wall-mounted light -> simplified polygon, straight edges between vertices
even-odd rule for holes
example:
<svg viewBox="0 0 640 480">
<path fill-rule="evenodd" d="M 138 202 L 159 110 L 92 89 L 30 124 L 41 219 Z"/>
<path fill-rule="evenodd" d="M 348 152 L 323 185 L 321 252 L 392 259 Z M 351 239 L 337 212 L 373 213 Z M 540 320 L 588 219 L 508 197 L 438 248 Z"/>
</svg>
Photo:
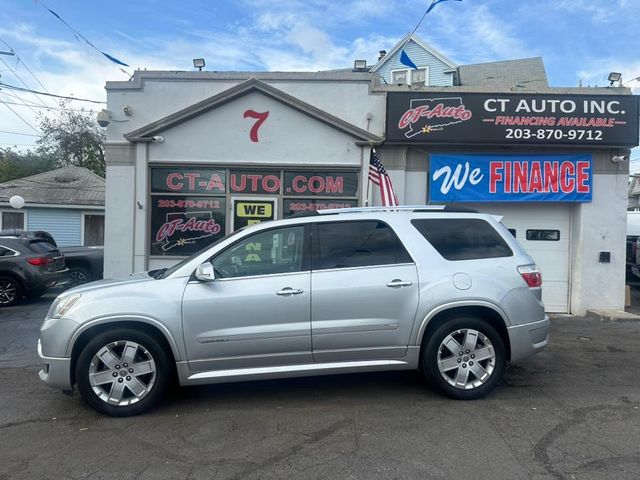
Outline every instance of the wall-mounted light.
<svg viewBox="0 0 640 480">
<path fill-rule="evenodd" d="M 614 86 L 612 85 L 616 82 L 620 82 L 621 80 L 622 74 L 618 72 L 612 72 L 608 75 L 608 79 L 610 82 L 610 86 Z"/>
<path fill-rule="evenodd" d="M 194 58 L 193 61 L 194 68 L 198 68 L 199 71 L 203 71 L 202 70 L 205 66 L 205 59 L 203 58 Z"/>
</svg>

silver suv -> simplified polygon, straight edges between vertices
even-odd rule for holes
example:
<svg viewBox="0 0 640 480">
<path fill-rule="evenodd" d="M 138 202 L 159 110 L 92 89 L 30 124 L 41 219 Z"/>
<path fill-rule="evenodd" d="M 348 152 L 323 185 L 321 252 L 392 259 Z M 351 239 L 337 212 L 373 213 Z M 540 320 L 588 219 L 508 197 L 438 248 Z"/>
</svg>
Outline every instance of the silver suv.
<svg viewBox="0 0 640 480">
<path fill-rule="evenodd" d="M 456 208 L 401 207 L 336 210 L 255 225 L 236 232 L 170 268 L 131 275 L 124 279 L 99 281 L 67 291 L 54 301 L 42 326 L 38 351 L 44 366 L 38 375 L 50 386 L 69 391 L 76 384 L 84 400 L 101 413 L 116 416 L 139 414 L 155 404 L 174 380 L 186 385 L 365 371 L 419 369 L 434 387 L 456 399 L 474 399 L 489 393 L 502 378 L 506 361 L 519 361 L 543 349 L 548 343 L 549 322 L 541 300 L 541 276 L 538 268 L 497 217 Z"/>
</svg>

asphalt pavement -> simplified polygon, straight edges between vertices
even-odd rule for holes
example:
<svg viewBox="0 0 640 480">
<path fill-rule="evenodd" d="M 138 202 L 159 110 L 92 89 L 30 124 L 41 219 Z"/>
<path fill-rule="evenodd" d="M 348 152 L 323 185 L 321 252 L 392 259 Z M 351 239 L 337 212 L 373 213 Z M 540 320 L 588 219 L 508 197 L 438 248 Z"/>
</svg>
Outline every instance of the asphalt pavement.
<svg viewBox="0 0 640 480">
<path fill-rule="evenodd" d="M 393 372 L 252 382 L 176 389 L 164 403 L 147 415 L 122 419 L 107 418 L 87 408 L 76 393 L 69 397 L 42 384 L 37 376 L 36 344 L 39 326 L 53 297 L 49 296 L 23 305 L 0 310 L 0 479 L 279 479 L 283 478 L 328 479 L 550 479 L 640 479 L 640 387 L 637 376 L 640 371 L 640 322 L 605 322 L 573 317 L 553 318 L 551 343 L 547 350 L 533 358 L 508 368 L 503 382 L 490 397 L 472 402 L 452 401 L 432 391 L 415 372 Z"/>
</svg>

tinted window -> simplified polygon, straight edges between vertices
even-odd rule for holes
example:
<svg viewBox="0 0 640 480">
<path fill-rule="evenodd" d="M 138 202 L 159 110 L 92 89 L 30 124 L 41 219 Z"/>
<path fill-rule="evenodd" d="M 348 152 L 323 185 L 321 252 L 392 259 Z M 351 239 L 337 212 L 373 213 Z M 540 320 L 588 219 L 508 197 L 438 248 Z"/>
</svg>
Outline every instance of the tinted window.
<svg viewBox="0 0 640 480">
<path fill-rule="evenodd" d="M 529 241 L 560 241 L 560 230 L 543 230 L 537 229 L 535 230 L 526 230 L 526 239 Z"/>
<path fill-rule="evenodd" d="M 345 222 L 317 223 L 318 232 L 317 247 L 319 255 L 314 268 L 319 269 L 347 268 L 413 262 L 408 254 L 391 228 L 381 222 L 375 221 L 363 221 L 359 222 Z"/>
<path fill-rule="evenodd" d="M 29 244 L 29 248 L 33 251 L 37 253 L 49 253 L 57 250 L 56 247 L 45 241 L 30 241 Z"/>
<path fill-rule="evenodd" d="M 0 246 L 0 257 L 9 256 L 14 256 L 15 254 L 15 252 L 14 251 L 4 247 Z"/>
<path fill-rule="evenodd" d="M 217 276 L 226 278 L 299 272 L 303 270 L 304 238 L 304 226 L 296 226 L 294 227 L 275 229 L 257 233 L 241 240 L 214 258 L 212 262 Z"/>
<path fill-rule="evenodd" d="M 416 219 L 411 222 L 414 226 L 446 260 L 461 260 L 502 257 L 513 256 L 512 250 L 488 222 L 480 219 Z"/>
</svg>

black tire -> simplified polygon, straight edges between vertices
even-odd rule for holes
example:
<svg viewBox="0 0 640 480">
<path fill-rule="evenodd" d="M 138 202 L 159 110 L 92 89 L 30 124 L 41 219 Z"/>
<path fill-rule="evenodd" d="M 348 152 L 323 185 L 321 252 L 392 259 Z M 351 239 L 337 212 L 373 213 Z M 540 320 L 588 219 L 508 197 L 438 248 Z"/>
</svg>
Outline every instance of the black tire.
<svg viewBox="0 0 640 480">
<path fill-rule="evenodd" d="M 84 400 L 92 407 L 99 412 L 114 417 L 122 417 L 140 414 L 152 408 L 163 396 L 171 380 L 173 370 L 170 361 L 170 356 L 164 349 L 161 343 L 152 336 L 142 331 L 125 328 L 107 331 L 99 334 L 84 347 L 79 356 L 76 365 L 76 380 L 79 392 Z M 116 364 L 117 368 L 107 368 L 107 364 L 94 359 L 98 352 L 110 345 L 114 358 L 121 362 L 125 359 L 124 352 L 118 349 L 125 342 L 130 342 L 129 345 L 136 344 L 142 348 L 138 351 L 136 359 L 144 361 L 149 354 L 155 366 L 155 373 L 151 381 L 151 374 L 138 376 L 132 375 L 144 385 L 148 382 L 149 390 L 138 400 L 132 397 L 137 398 L 132 390 L 128 388 L 130 378 L 128 369 L 133 367 L 135 375 L 135 365 L 142 365 L 141 361 L 137 363 L 132 360 L 132 365 Z M 90 377 L 91 369 L 96 370 L 96 364 L 103 368 L 97 374 L 107 373 L 103 378 L 117 374 L 113 382 L 96 386 L 100 393 L 96 392 L 91 384 Z M 117 381 L 126 386 L 122 387 L 122 404 L 118 405 L 104 398 L 109 396 Z M 131 403 L 126 403 L 129 398 Z"/>
<path fill-rule="evenodd" d="M 0 307 L 6 307 L 14 305 L 22 299 L 23 295 L 23 289 L 21 283 L 12 277 L 6 276 L 0 276 Z"/>
<path fill-rule="evenodd" d="M 421 360 L 421 369 L 428 382 L 449 397 L 462 400 L 471 400 L 481 398 L 493 390 L 504 374 L 506 358 L 505 347 L 502 337 L 488 322 L 476 317 L 467 316 L 450 319 L 436 329 L 424 345 Z M 463 343 L 469 330 L 479 332 L 476 344 L 478 348 L 493 347 L 493 359 L 484 359 L 479 362 L 471 358 L 464 347 L 451 356 L 451 350 L 441 345 L 450 334 L 456 342 L 453 346 Z M 438 355 L 444 361 L 457 362 L 455 367 L 441 374 L 438 364 Z M 458 378 L 466 378 L 466 389 L 453 385 L 449 382 L 457 383 Z M 491 370 L 488 377 L 483 380 L 473 373 Z M 459 371 L 468 377 L 456 377 Z M 482 338 L 491 343 L 483 345 Z M 491 350 L 476 350 L 485 352 Z"/>
<path fill-rule="evenodd" d="M 68 288 L 72 288 L 92 281 L 92 276 L 90 272 L 86 268 L 82 267 L 70 267 L 68 274 L 69 281 Z"/>
</svg>

